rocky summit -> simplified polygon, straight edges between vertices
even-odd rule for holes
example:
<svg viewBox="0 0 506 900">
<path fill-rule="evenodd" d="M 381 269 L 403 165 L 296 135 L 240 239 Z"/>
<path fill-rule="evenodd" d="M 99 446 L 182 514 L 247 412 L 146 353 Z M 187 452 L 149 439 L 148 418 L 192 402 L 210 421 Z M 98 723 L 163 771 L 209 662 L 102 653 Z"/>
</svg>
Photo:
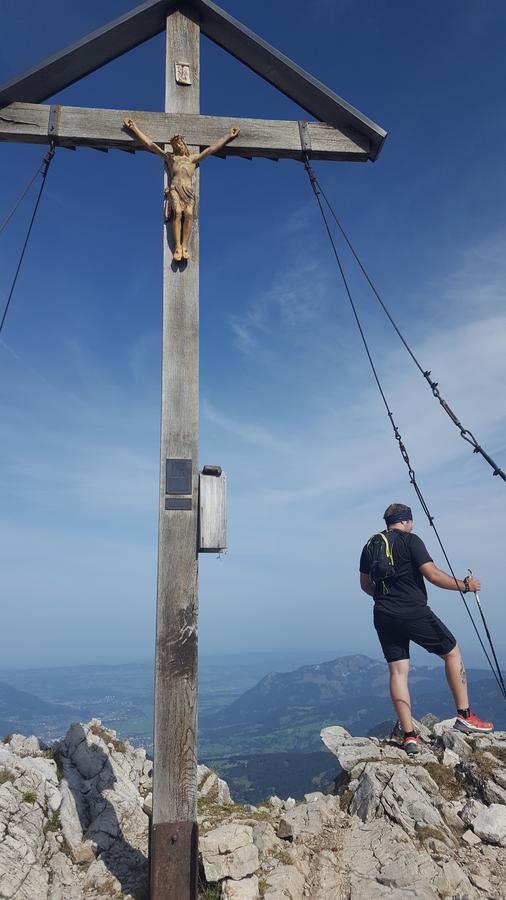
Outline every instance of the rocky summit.
<svg viewBox="0 0 506 900">
<path fill-rule="evenodd" d="M 273 796 L 258 806 L 233 804 L 227 784 L 206 766 L 199 766 L 200 898 L 230 900 L 345 900 L 373 900 L 384 897 L 408 900 L 506 898 L 506 733 L 467 736 L 453 729 L 454 720 L 439 722 L 430 716 L 416 724 L 420 737 L 420 753 L 408 758 L 395 738 L 353 737 L 340 725 L 322 729 L 322 742 L 336 756 L 336 778 L 326 793 L 309 791 L 302 802 Z M 96 719 L 85 725 L 72 724 L 64 739 L 48 747 L 34 737 L 8 736 L 0 746 L 0 897 L 4 900 L 145 900 L 148 896 L 147 851 L 153 768 L 144 751 L 122 741 Z"/>
</svg>

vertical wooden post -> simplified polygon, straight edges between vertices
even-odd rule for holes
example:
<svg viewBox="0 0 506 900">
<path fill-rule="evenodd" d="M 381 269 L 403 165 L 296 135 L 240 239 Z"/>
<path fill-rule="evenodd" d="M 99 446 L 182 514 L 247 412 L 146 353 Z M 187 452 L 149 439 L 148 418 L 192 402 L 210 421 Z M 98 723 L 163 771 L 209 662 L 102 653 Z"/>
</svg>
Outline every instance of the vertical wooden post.
<svg viewBox="0 0 506 900">
<path fill-rule="evenodd" d="M 198 847 L 196 798 L 197 792 L 197 731 L 198 487 L 199 380 L 199 224 L 194 221 L 190 245 L 191 260 L 187 263 L 173 263 L 171 225 L 164 229 L 162 384 L 160 500 L 155 678 L 154 774 L 150 872 L 152 900 L 196 900 Z M 199 113 L 199 61 L 200 27 L 192 17 L 176 10 L 167 19 L 166 111 L 172 113 Z M 175 63 L 188 65 L 190 85 L 176 83 Z M 194 188 L 198 202 L 198 171 Z"/>
</svg>

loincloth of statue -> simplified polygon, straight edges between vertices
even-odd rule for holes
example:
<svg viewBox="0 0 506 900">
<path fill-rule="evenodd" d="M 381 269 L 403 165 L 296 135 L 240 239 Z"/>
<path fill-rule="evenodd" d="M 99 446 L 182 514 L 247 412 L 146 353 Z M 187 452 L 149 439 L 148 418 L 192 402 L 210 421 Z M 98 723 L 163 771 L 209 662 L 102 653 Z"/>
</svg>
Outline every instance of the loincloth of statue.
<svg viewBox="0 0 506 900">
<path fill-rule="evenodd" d="M 165 221 L 169 221 L 172 216 L 185 213 L 190 215 L 194 215 L 195 207 L 195 192 L 190 188 L 177 184 L 172 184 L 164 190 L 164 217 Z"/>
</svg>

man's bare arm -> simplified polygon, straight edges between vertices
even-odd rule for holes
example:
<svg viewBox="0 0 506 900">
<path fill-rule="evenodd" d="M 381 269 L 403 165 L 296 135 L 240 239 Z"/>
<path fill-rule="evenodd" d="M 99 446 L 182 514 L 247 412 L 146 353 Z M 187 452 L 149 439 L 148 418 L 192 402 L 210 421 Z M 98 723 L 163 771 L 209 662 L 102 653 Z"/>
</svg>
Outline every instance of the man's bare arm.
<svg viewBox="0 0 506 900">
<path fill-rule="evenodd" d="M 149 151 L 159 155 L 165 159 L 167 154 L 161 147 L 144 134 L 131 118 L 125 117 L 123 120 L 124 125 L 128 130 L 132 131 L 145 147 Z"/>
<path fill-rule="evenodd" d="M 370 596 L 374 598 L 374 587 L 371 581 L 369 576 L 363 573 L 360 573 L 360 586 L 363 591 Z"/>
<path fill-rule="evenodd" d="M 466 591 L 466 586 L 463 580 L 457 579 L 457 584 L 453 577 L 438 569 L 433 562 L 427 562 L 420 566 L 419 570 L 423 576 L 431 583 L 443 589 L 451 590 L 458 591 L 456 590 Z M 467 580 L 468 586 L 468 590 L 473 591 L 479 591 L 481 588 L 480 580 L 470 575 Z"/>
<path fill-rule="evenodd" d="M 218 152 L 240 133 L 240 129 L 236 127 L 231 127 L 225 136 L 208 147 L 199 154 L 192 154 L 191 157 L 192 162 L 199 163 L 205 158 Z"/>
</svg>

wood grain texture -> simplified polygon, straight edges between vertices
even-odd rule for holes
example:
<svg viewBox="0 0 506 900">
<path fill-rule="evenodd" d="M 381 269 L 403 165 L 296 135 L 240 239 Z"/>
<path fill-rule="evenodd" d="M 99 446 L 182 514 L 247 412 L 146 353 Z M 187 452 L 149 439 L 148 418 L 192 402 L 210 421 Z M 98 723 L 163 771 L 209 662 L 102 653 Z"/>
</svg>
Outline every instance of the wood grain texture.
<svg viewBox="0 0 506 900">
<path fill-rule="evenodd" d="M 197 559 L 199 394 L 199 232 L 195 221 L 190 242 L 191 261 L 187 264 L 172 264 L 171 225 L 163 231 L 163 333 L 160 500 L 155 687 L 155 714 L 153 824 L 181 821 L 196 821 L 197 768 L 197 638 L 198 584 Z M 167 55 L 166 108 L 176 115 L 199 112 L 199 26 L 178 11 L 167 19 Z M 193 489 L 192 510 L 165 510 L 165 460 L 173 457 L 192 459 Z M 174 83 L 174 59 L 189 62 L 192 68 L 192 86 L 181 86 Z M 198 177 L 195 182 L 195 190 L 198 197 Z"/>
<path fill-rule="evenodd" d="M 60 106 L 58 129 L 58 143 L 63 146 L 83 146 L 113 149 L 145 150 L 122 125 L 123 116 L 132 116 L 143 131 L 160 144 L 166 143 L 175 133 L 183 133 L 188 144 L 200 149 L 211 144 L 233 126 L 240 127 L 240 135 L 222 150 L 219 156 L 226 156 L 303 159 L 298 123 L 294 121 L 201 116 L 187 111 L 189 94 L 180 100 L 184 110 L 163 113 Z M 0 141 L 48 144 L 49 105 L 16 103 L 0 110 Z M 345 133 L 322 123 L 308 122 L 307 131 L 311 149 L 309 155 L 311 159 L 334 160 L 367 161 L 370 145 L 366 137 Z M 188 93 L 190 86 L 176 86 Z M 167 74 L 174 79 L 174 69 Z"/>
<path fill-rule="evenodd" d="M 200 507 L 199 530 L 199 546 L 200 552 L 218 552 L 227 549 L 227 505 L 226 476 L 223 472 L 218 476 L 200 474 L 200 492 L 199 501 Z"/>
</svg>

